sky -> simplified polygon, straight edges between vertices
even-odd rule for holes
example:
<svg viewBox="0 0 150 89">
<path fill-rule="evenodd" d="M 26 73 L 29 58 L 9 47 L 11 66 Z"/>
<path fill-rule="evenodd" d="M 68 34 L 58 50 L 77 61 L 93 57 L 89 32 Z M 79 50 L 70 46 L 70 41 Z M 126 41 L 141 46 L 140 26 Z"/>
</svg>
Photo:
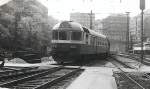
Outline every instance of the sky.
<svg viewBox="0 0 150 89">
<path fill-rule="evenodd" d="M 141 0 L 37 0 L 39 1 L 43 4 L 48 8 L 48 14 L 53 17 L 59 20 L 69 20 L 70 14 L 71 13 L 77 12 L 86 13 L 90 13 L 91 9 L 95 14 L 96 19 L 102 19 L 109 15 L 113 13 L 121 13 L 125 14 L 126 12 L 130 12 L 130 15 L 131 17 L 140 14 L 139 1 Z M 150 0 L 145 0 L 145 12 L 148 9 L 150 9 Z M 0 5 L 1 5 L 11 0 L 0 0 Z"/>
<path fill-rule="evenodd" d="M 134 16 L 140 13 L 141 12 L 139 6 L 139 1 L 141 0 L 38 0 L 42 3 L 48 8 L 48 11 L 49 15 L 50 15 L 55 18 L 61 20 L 69 20 L 69 17 L 70 13 L 79 12 L 86 13 L 90 13 L 91 9 L 92 10 L 94 14 L 95 12 L 96 19 L 100 19 L 104 18 L 112 13 L 124 13 L 125 15 L 125 12 L 130 12 L 130 16 Z M 150 9 L 150 0 L 145 0 L 146 4 L 146 6 L 145 10 Z"/>
<path fill-rule="evenodd" d="M 86 13 L 90 13 L 91 9 L 95 14 L 96 19 L 102 19 L 109 15 L 113 13 L 121 13 L 125 14 L 125 12 L 130 12 L 130 15 L 131 17 L 140 14 L 139 1 L 141 0 L 37 0 L 39 1 L 43 4 L 48 8 L 48 14 L 53 17 L 59 20 L 69 20 L 70 14 L 71 13 L 77 12 Z M 145 0 L 145 12 L 148 9 L 150 9 L 150 0 Z M 0 0 L 0 5 L 1 5 L 11 0 Z"/>
<path fill-rule="evenodd" d="M 8 2 L 12 0 L 0 0 L 0 6 L 7 3 Z"/>
</svg>

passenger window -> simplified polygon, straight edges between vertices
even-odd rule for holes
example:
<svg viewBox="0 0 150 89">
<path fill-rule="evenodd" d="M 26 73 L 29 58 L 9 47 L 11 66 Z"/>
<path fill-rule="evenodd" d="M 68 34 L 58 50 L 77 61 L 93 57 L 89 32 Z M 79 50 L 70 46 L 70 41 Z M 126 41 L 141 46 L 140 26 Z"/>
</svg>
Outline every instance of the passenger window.
<svg viewBox="0 0 150 89">
<path fill-rule="evenodd" d="M 81 32 L 72 32 L 71 39 L 72 40 L 81 40 Z"/>
<path fill-rule="evenodd" d="M 67 40 L 67 33 L 64 31 L 60 31 L 59 34 L 59 40 Z"/>
<path fill-rule="evenodd" d="M 58 31 L 53 31 L 52 34 L 52 39 L 54 40 L 58 40 Z"/>
</svg>

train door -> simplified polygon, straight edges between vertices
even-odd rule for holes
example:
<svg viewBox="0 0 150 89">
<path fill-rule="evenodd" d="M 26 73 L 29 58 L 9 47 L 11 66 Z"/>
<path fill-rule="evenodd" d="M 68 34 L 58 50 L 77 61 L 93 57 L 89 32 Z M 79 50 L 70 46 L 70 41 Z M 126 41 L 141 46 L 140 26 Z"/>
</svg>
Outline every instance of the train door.
<svg viewBox="0 0 150 89">
<path fill-rule="evenodd" d="M 85 44 L 90 44 L 89 35 L 89 30 L 87 28 L 83 27 L 82 27 L 84 31 L 85 35 Z"/>
<path fill-rule="evenodd" d="M 89 44 L 89 34 L 87 32 L 85 38 L 86 44 Z"/>
<path fill-rule="evenodd" d="M 95 51 L 96 55 L 98 53 L 97 50 L 98 46 L 97 48 L 97 37 L 94 37 L 94 45 L 95 49 L 94 47 Z"/>
<path fill-rule="evenodd" d="M 107 47 L 108 51 L 107 49 L 108 53 L 110 50 L 110 42 L 108 38 L 106 38 L 107 42 Z"/>
</svg>

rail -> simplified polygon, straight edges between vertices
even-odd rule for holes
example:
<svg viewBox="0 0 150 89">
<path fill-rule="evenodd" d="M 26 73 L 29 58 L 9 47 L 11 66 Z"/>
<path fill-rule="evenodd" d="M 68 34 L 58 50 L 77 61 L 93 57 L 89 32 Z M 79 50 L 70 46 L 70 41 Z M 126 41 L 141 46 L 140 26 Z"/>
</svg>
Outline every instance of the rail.
<svg viewBox="0 0 150 89">
<path fill-rule="evenodd" d="M 113 56 L 110 57 L 114 59 L 113 60 L 117 61 L 119 63 L 124 66 L 124 67 L 134 69 L 138 69 L 136 67 L 129 65 L 119 60 L 118 60 Z"/>
<path fill-rule="evenodd" d="M 78 68 L 66 74 L 55 79 L 51 81 L 50 81 L 38 86 L 39 87 L 32 88 L 35 89 L 44 89 L 48 86 L 51 86 L 56 83 L 60 81 L 61 81 L 67 77 L 71 76 L 72 75 L 81 70 L 82 69 Z"/>
<path fill-rule="evenodd" d="M 142 85 L 137 82 L 129 76 L 120 68 L 118 68 L 120 71 L 121 69 L 121 71 L 125 77 L 132 81 L 134 84 L 138 85 L 141 89 L 145 89 Z"/>
<path fill-rule="evenodd" d="M 141 57 L 139 55 L 135 54 L 129 54 L 121 53 L 123 54 L 118 54 L 118 56 L 126 57 L 137 61 L 140 62 L 141 62 Z M 142 64 L 146 65 L 150 65 L 150 58 L 148 57 L 144 57 L 144 61 L 143 59 Z"/>
<path fill-rule="evenodd" d="M 23 82 L 29 80 L 34 77 L 34 78 L 40 76 L 44 73 L 49 73 L 47 72 L 52 71 L 63 67 L 56 67 L 58 68 L 53 68 L 49 70 L 46 70 L 42 72 L 31 75 L 27 76 L 29 75 L 26 76 L 25 74 L 25 76 L 20 78 L 20 76 L 16 77 L 16 75 L 14 79 L 11 79 L 5 82 L 0 84 L 0 87 L 3 87 L 12 85 Z M 18 79 L 18 77 L 19 77 L 19 78 Z"/>
<path fill-rule="evenodd" d="M 127 75 L 125 71 L 123 71 L 120 67 L 115 64 L 114 64 L 117 68 L 118 69 L 119 69 L 124 76 L 129 80 L 139 87 L 139 88 L 143 89 L 147 89 L 145 88 L 135 80 L 131 77 Z M 123 77 L 123 76 L 122 75 L 122 77 Z M 149 78 L 150 78 L 150 77 L 149 76 Z"/>
<path fill-rule="evenodd" d="M 49 85 L 49 87 L 57 83 L 58 82 L 59 82 L 68 77 L 75 74 L 77 72 L 83 69 L 79 68 L 81 67 L 77 68 L 67 68 L 63 66 L 58 66 L 60 67 L 57 67 L 45 70 L 45 71 L 38 73 L 28 76 L 26 76 L 19 78 L 16 77 L 15 79 L 5 82 L 1 84 L 0 83 L 0 87 L 4 87 L 8 88 L 19 89 L 17 88 L 22 89 L 26 89 L 24 88 L 30 89 L 28 88 L 35 89 L 44 89 L 48 87 Z"/>
</svg>

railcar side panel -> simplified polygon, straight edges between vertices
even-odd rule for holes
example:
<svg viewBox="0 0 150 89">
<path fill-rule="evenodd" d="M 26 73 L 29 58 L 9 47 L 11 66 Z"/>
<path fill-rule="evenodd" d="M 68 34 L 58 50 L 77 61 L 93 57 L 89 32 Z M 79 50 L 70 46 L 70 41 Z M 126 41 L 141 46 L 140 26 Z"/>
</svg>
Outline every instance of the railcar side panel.
<svg viewBox="0 0 150 89">
<path fill-rule="evenodd" d="M 94 47 L 89 45 L 83 44 L 85 45 L 81 45 L 80 54 L 92 54 L 96 53 L 96 47 Z"/>
<path fill-rule="evenodd" d="M 107 48 L 103 46 L 97 46 L 99 47 L 88 45 L 81 45 L 80 54 L 95 54 L 106 53 L 107 52 Z"/>
<path fill-rule="evenodd" d="M 97 48 L 97 52 L 98 54 L 101 53 L 107 53 L 107 47 L 105 46 L 98 46 Z"/>
</svg>

